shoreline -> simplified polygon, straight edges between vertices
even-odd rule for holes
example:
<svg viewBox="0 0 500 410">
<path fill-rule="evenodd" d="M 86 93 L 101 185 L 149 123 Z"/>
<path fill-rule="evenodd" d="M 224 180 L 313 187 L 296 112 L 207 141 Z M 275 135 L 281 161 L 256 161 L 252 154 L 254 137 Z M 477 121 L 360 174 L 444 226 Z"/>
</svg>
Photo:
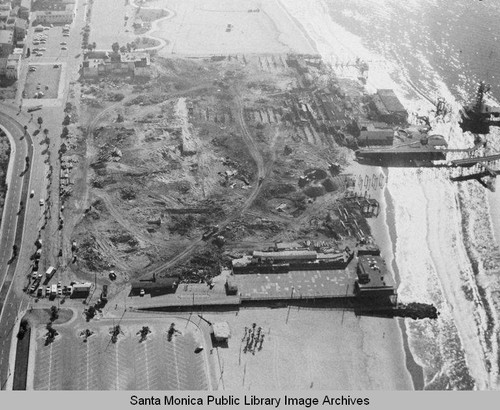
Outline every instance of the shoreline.
<svg viewBox="0 0 500 410">
<path fill-rule="evenodd" d="M 384 222 L 389 234 L 389 240 L 391 243 L 391 252 L 392 252 L 390 265 L 393 273 L 394 279 L 399 288 L 401 279 L 396 261 L 397 236 L 395 228 L 395 212 L 393 200 L 388 188 L 384 188 L 384 193 Z M 415 390 L 425 390 L 425 375 L 424 368 L 416 362 L 409 345 L 409 338 L 405 319 L 401 318 L 397 320 L 400 327 L 403 339 L 403 344 L 406 360 L 406 367 L 411 376 Z M 385 174 L 387 181 L 389 174 L 388 170 Z"/>
<path fill-rule="evenodd" d="M 380 208 L 380 213 L 378 217 L 382 220 L 369 221 L 372 236 L 380 246 L 383 256 L 391 270 L 392 274 L 397 286 L 400 287 L 401 279 L 395 259 L 397 243 L 397 236 L 395 228 L 395 216 L 393 200 L 388 188 L 384 186 L 383 190 L 378 199 Z M 425 390 L 425 380 L 424 369 L 415 360 L 410 348 L 409 343 L 406 323 L 404 318 L 396 319 L 401 332 L 406 369 L 410 375 L 413 385 L 414 390 Z M 381 167 L 381 171 L 387 182 L 389 175 L 389 170 Z"/>
</svg>

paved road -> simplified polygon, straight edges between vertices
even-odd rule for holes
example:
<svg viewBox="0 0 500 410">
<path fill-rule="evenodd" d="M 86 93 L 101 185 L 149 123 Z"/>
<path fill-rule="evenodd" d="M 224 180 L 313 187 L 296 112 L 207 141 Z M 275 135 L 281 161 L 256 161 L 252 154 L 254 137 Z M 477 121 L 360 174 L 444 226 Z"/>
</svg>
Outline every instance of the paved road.
<svg viewBox="0 0 500 410">
<path fill-rule="evenodd" d="M 20 251 L 22 238 L 22 229 L 25 216 L 25 211 L 28 195 L 29 172 L 26 174 L 26 157 L 30 157 L 30 165 L 33 149 L 31 139 L 25 132 L 23 126 L 8 114 L 5 108 L 0 113 L 0 127 L 8 133 L 11 145 L 11 162 L 7 176 L 8 182 L 8 188 L 6 200 L 4 206 L 0 235 L 0 369 L 0 387 L 3 388 L 10 371 L 8 364 L 10 348 L 11 335 L 21 303 L 20 297 L 10 292 L 13 281 L 18 258 L 11 260 L 14 243 L 18 248 L 18 255 Z M 19 207 L 22 200 L 23 206 Z"/>
<path fill-rule="evenodd" d="M 9 363 L 12 333 L 16 321 L 32 301 L 22 290 L 27 283 L 27 276 L 31 266 L 30 256 L 35 249 L 34 242 L 41 232 L 46 206 L 39 206 L 39 199 L 52 200 L 52 214 L 47 214 L 49 218 L 43 237 L 44 243 L 40 271 L 49 264 L 56 264 L 61 237 L 57 228 L 59 212 L 58 178 L 60 166 L 57 153 L 60 143 L 61 124 L 64 116 L 63 108 L 69 91 L 69 83 L 77 78 L 78 67 L 81 62 L 80 33 L 83 26 L 84 8 L 80 6 L 69 38 L 62 38 L 61 27 L 54 27 L 48 31 L 51 44 L 46 57 L 42 59 L 34 56 L 24 60 L 19 81 L 17 98 L 4 106 L 0 106 L 0 123 L 11 133 L 16 144 L 15 164 L 12 174 L 12 181 L 6 201 L 4 219 L 6 223 L 2 225 L 0 244 L 0 282 L 3 286 L 0 291 L 0 302 L 4 301 L 4 307 L 0 319 L 0 388 L 4 389 L 14 370 L 13 363 Z M 58 99 L 21 101 L 21 95 L 26 79 L 28 64 L 49 63 L 62 63 L 61 81 Z M 28 152 L 27 141 L 20 139 L 24 132 L 23 125 L 27 125 L 30 133 L 37 128 L 35 122 L 38 115 L 44 118 L 43 128 L 49 129 L 50 145 L 50 164 L 53 168 L 53 183 L 49 192 L 47 188 L 47 175 L 48 165 L 44 163 L 47 157 L 40 153 L 47 147 L 39 144 L 39 137 L 34 137 L 32 166 L 31 173 L 18 177 L 25 167 L 25 158 Z M 19 256 L 6 270 L 6 261 L 10 258 L 14 240 L 18 246 Z M 33 121 L 31 115 L 26 113 L 26 107 L 42 104 L 44 109 L 34 112 Z M 25 213 L 18 215 L 20 201 L 24 194 Z M 61 52 L 59 43 L 64 40 L 68 43 L 68 52 Z M 33 37 L 33 28 L 29 28 L 28 45 Z M 13 107 L 18 107 L 22 103 L 22 111 L 19 115 Z M 33 198 L 29 198 L 29 194 L 32 189 L 36 192 Z M 77 0 L 79 6 L 83 0 Z M 20 187 L 24 181 L 24 188 Z"/>
</svg>

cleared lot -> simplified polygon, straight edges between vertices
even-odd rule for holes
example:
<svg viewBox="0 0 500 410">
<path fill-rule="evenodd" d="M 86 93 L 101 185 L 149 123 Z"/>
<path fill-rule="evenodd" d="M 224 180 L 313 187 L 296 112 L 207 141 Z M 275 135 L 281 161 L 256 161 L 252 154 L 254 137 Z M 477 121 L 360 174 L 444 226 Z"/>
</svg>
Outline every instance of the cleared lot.
<svg viewBox="0 0 500 410">
<path fill-rule="evenodd" d="M 53 64 L 30 64 L 30 67 L 36 68 L 36 71 L 28 71 L 28 74 L 24 90 L 25 98 L 35 98 L 35 94 L 39 92 L 43 92 L 43 99 L 52 98 L 57 98 L 58 94 L 59 83 L 61 75 L 61 67 L 60 63 L 56 69 Z"/>
</svg>

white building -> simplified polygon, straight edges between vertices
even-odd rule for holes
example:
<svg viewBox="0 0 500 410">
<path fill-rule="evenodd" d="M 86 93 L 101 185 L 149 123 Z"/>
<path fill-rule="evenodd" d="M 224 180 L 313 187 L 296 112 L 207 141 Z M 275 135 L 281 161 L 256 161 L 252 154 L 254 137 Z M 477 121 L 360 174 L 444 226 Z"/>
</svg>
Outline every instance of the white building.
<svg viewBox="0 0 500 410">
<path fill-rule="evenodd" d="M 64 11 L 39 11 L 35 12 L 35 20 L 36 24 L 71 24 L 74 18 L 74 12 L 72 11 L 62 10 Z"/>
</svg>

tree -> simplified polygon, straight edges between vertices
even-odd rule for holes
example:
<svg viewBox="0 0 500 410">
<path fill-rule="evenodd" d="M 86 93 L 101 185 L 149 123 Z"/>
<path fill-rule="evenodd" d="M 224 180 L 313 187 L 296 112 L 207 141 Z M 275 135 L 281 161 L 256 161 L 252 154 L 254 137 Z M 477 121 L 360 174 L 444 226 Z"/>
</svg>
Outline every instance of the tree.
<svg viewBox="0 0 500 410">
<path fill-rule="evenodd" d="M 95 50 L 97 46 L 95 41 L 94 43 L 93 41 L 92 46 L 93 50 Z"/>
<path fill-rule="evenodd" d="M 61 155 L 65 154 L 67 151 L 67 147 L 65 143 L 62 143 L 60 147 L 60 150 L 59 151 Z"/>
<path fill-rule="evenodd" d="M 147 339 L 147 335 L 151 332 L 148 326 L 143 326 L 141 330 L 136 333 L 139 334 L 140 334 L 140 342 L 142 342 L 146 340 Z"/>
<path fill-rule="evenodd" d="M 50 317 L 50 321 L 53 322 L 58 319 L 59 316 L 58 309 L 56 306 L 51 306 L 51 310 L 50 308 L 51 313 Z"/>
<path fill-rule="evenodd" d="M 120 49 L 120 46 L 118 42 L 116 42 L 112 44 L 112 49 L 114 53 L 118 53 Z"/>
<path fill-rule="evenodd" d="M 132 45 L 129 43 L 126 44 L 127 52 L 131 52 L 132 48 Z"/>
<path fill-rule="evenodd" d="M 65 125 L 62 130 L 61 137 L 62 138 L 66 138 L 68 136 L 69 132 L 68 128 Z"/>
<path fill-rule="evenodd" d="M 39 125 L 40 130 L 43 123 L 43 119 L 42 117 L 38 117 L 37 122 Z"/>
<path fill-rule="evenodd" d="M 44 135 L 47 136 L 49 132 L 49 131 L 46 127 L 43 131 Z"/>
<path fill-rule="evenodd" d="M 125 46 L 121 46 L 119 50 L 122 54 L 123 53 L 127 52 L 127 48 Z"/>
</svg>

